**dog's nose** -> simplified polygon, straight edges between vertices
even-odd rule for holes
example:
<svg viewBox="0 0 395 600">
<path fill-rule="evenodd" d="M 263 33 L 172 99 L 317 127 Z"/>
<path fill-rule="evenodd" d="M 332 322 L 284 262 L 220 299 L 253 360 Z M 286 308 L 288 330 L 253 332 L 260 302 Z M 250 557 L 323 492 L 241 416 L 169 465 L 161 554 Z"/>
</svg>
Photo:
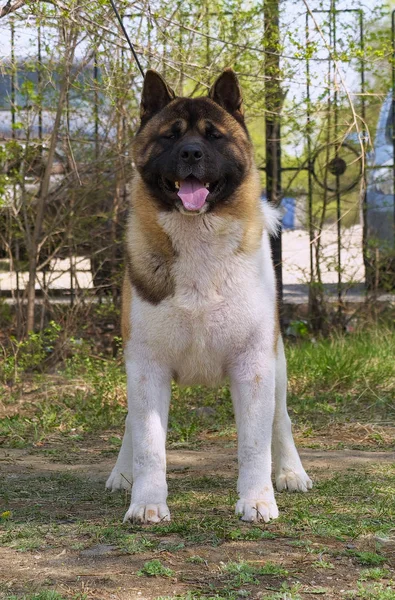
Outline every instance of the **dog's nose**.
<svg viewBox="0 0 395 600">
<path fill-rule="evenodd" d="M 187 144 L 181 149 L 180 156 L 182 160 L 191 165 L 201 160 L 203 156 L 203 152 L 201 150 L 200 146 L 196 144 Z"/>
</svg>

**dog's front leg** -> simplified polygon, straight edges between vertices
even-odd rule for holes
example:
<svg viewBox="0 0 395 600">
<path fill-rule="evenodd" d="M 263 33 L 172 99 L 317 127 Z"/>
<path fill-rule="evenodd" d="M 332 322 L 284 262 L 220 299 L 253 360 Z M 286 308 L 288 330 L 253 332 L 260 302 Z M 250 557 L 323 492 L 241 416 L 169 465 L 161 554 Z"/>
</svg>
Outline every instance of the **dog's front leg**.
<svg viewBox="0 0 395 600">
<path fill-rule="evenodd" d="M 149 359 L 144 360 L 144 352 L 137 358 L 126 360 L 128 383 L 128 404 L 131 433 L 132 449 L 132 469 L 133 483 L 130 507 L 125 516 L 124 521 L 130 521 L 141 523 L 154 523 L 170 520 L 170 514 L 167 504 L 166 461 L 165 447 L 169 406 L 171 389 L 171 376 L 168 369 Z"/>
<path fill-rule="evenodd" d="M 251 349 L 239 359 L 231 375 L 231 388 L 238 433 L 238 458 L 239 466 L 238 489 L 239 499 L 236 506 L 236 513 L 245 521 L 267 521 L 278 516 L 278 512 L 271 480 L 271 441 L 274 410 L 275 366 L 274 357 L 269 349 L 255 352 Z"/>
</svg>

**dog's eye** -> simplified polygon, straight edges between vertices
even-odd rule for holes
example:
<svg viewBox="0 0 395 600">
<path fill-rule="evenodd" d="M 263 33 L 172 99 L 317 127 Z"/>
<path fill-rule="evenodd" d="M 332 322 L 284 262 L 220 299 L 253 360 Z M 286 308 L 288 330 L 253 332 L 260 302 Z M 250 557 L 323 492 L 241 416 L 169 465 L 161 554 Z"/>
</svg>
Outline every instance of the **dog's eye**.
<svg viewBox="0 0 395 600">
<path fill-rule="evenodd" d="M 162 136 L 164 139 L 173 140 L 178 138 L 179 136 L 179 134 L 174 132 L 170 132 L 167 134 L 162 135 Z"/>
<path fill-rule="evenodd" d="M 218 131 L 212 130 L 208 130 L 206 133 L 206 137 L 209 139 L 219 139 L 222 137 L 220 133 Z"/>
</svg>

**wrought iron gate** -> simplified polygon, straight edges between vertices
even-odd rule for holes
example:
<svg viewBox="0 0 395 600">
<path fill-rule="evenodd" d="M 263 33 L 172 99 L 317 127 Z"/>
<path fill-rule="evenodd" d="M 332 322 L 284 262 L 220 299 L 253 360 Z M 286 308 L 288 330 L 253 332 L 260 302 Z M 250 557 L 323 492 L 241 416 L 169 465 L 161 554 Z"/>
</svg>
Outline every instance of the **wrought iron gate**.
<svg viewBox="0 0 395 600">
<path fill-rule="evenodd" d="M 369 153 L 369 136 L 366 125 L 366 112 L 367 106 L 366 83 L 367 67 L 364 54 L 365 47 L 364 14 L 363 9 L 347 9 L 337 10 L 333 0 L 330 9 L 307 12 L 305 16 L 305 41 L 306 47 L 305 70 L 305 133 L 304 140 L 306 151 L 304 162 L 295 166 L 287 165 L 281 158 L 281 146 L 287 141 L 283 131 L 280 136 L 280 123 L 266 146 L 266 164 L 264 168 L 266 175 L 269 200 L 278 204 L 285 194 L 283 182 L 285 174 L 305 172 L 307 176 L 307 224 L 309 235 L 309 304 L 310 314 L 316 327 L 321 330 L 327 317 L 324 300 L 325 290 L 321 277 L 320 248 L 326 209 L 330 205 L 335 206 L 334 220 L 336 227 L 336 261 L 332 268 L 336 271 L 336 311 L 339 324 L 344 325 L 345 291 L 350 284 L 344 278 L 344 266 L 342 262 L 343 220 L 348 196 L 358 194 L 361 208 L 363 260 L 367 279 L 372 278 L 372 272 L 378 269 L 372 265 L 369 237 L 372 233 L 368 221 L 368 202 L 369 180 L 378 169 L 392 174 L 392 188 L 387 201 L 394 206 L 395 172 L 395 146 L 394 127 L 391 125 L 391 155 L 385 164 L 376 164 L 375 152 Z M 355 96 L 358 100 L 349 108 L 354 120 L 353 127 L 346 131 L 340 120 L 340 113 L 345 113 L 339 97 L 340 62 L 344 61 L 344 57 L 339 57 L 339 23 L 345 16 L 355 17 L 355 29 L 358 33 L 359 61 L 355 67 L 359 78 L 358 91 Z M 327 120 L 322 126 L 326 138 L 319 144 L 311 98 L 311 68 L 317 61 L 326 66 L 322 77 L 329 82 L 326 98 L 327 106 Z M 318 56 L 309 52 L 313 33 L 323 35 L 316 18 L 323 14 L 326 18 L 326 56 Z M 277 274 L 278 288 L 281 300 L 283 296 L 281 248 L 281 237 L 272 241 Z M 392 124 L 395 120 L 395 10 L 392 14 Z M 317 221 L 314 207 L 320 194 L 323 213 Z M 395 210 L 393 211 L 392 245 L 394 241 Z"/>
<path fill-rule="evenodd" d="M 310 312 L 317 328 L 322 328 L 326 322 L 325 303 L 327 288 L 322 277 L 322 236 L 329 212 L 335 236 L 332 270 L 337 318 L 340 324 L 344 324 L 345 312 L 345 300 L 350 282 L 345 278 L 342 251 L 344 236 L 343 224 L 347 220 L 349 212 L 361 206 L 363 235 L 361 253 L 363 252 L 366 271 L 373 271 L 373 279 L 380 280 L 374 268 L 369 244 L 368 199 L 369 182 L 377 171 L 384 172 L 392 179 L 388 197 L 393 206 L 395 175 L 394 155 L 395 151 L 394 127 L 390 127 L 390 155 L 387 160 L 378 164 L 368 154 L 369 145 L 368 134 L 365 124 L 368 107 L 367 78 L 369 67 L 365 58 L 365 15 L 362 9 L 337 10 L 335 0 L 331 1 L 330 9 L 305 13 L 305 52 L 302 58 L 290 57 L 303 65 L 303 150 L 298 164 L 291 163 L 281 151 L 287 143 L 287 130 L 281 117 L 284 101 L 281 85 L 275 83 L 279 73 L 281 57 L 273 30 L 280 31 L 281 22 L 277 0 L 268 0 L 259 9 L 256 27 L 260 29 L 264 41 L 262 49 L 249 48 L 265 61 L 266 143 L 266 163 L 260 167 L 266 175 L 266 196 L 277 205 L 286 193 L 289 177 L 305 176 L 306 209 L 305 223 L 309 240 L 309 267 L 307 276 Z M 353 125 L 347 129 L 344 124 L 344 103 L 339 80 L 341 70 L 338 66 L 348 60 L 341 53 L 342 22 L 345 16 L 354 22 L 359 53 L 353 64 L 358 80 L 358 87 L 353 104 L 358 118 L 348 109 Z M 91 97 L 91 111 L 92 123 L 89 140 L 92 145 L 92 164 L 100 158 L 101 151 L 100 128 L 100 68 L 95 55 L 89 65 L 93 93 Z M 15 25 L 10 19 L 11 39 L 10 65 L 11 81 L 10 93 L 11 101 L 10 138 L 18 139 L 17 119 L 18 91 L 16 85 L 18 65 L 15 53 Z M 212 45 L 228 42 L 219 38 L 220 34 L 210 29 L 213 20 L 224 15 L 236 26 L 231 13 L 210 13 L 204 8 L 202 48 L 208 66 L 214 53 Z M 322 67 L 321 86 L 328 84 L 320 103 L 326 106 L 324 115 L 316 118 L 313 77 L 318 64 Z M 69 286 L 66 292 L 71 304 L 78 293 L 74 250 L 70 244 L 69 255 Z M 392 15 L 392 94 L 388 101 L 391 112 L 391 125 L 395 118 L 395 11 Z M 281 237 L 273 241 L 279 293 L 282 297 L 282 254 Z M 38 83 L 42 75 L 43 49 L 41 43 L 41 30 L 38 28 L 36 74 Z M 38 111 L 37 139 L 40 149 L 45 135 L 45 109 Z M 13 241 L 14 260 L 17 265 L 23 250 L 17 237 Z M 16 268 L 16 301 L 22 296 L 24 286 Z M 145 28 L 149 48 L 152 29 L 149 15 L 142 15 L 147 19 Z M 181 53 L 182 45 L 181 23 L 174 22 L 174 26 L 180 34 L 177 42 Z M 181 68 L 178 92 L 182 92 L 182 85 L 187 76 Z M 317 21 L 324 16 L 324 31 L 320 31 Z M 47 288 L 45 271 L 42 275 L 42 292 Z M 320 50 L 315 47 L 321 34 L 323 39 Z M 122 47 L 122 61 L 128 61 L 128 56 Z M 128 19 L 143 17 L 135 14 L 124 16 Z M 67 121 L 72 111 L 67 105 Z M 170 27 L 171 21 L 165 19 L 165 25 Z M 127 196 L 125 184 L 123 196 Z"/>
</svg>

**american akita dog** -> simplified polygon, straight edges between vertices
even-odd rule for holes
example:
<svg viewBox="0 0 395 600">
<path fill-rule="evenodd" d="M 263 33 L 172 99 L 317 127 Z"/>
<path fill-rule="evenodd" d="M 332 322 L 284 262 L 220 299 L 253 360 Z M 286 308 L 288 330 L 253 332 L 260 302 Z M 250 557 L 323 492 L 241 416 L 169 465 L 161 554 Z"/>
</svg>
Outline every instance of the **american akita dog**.
<svg viewBox="0 0 395 600">
<path fill-rule="evenodd" d="M 132 481 L 131 504 L 124 519 L 142 523 L 153 523 L 170 519 L 167 497 L 165 446 L 172 377 L 182 385 L 200 384 L 215 385 L 229 378 L 238 434 L 238 461 L 239 465 L 237 514 L 245 521 L 267 521 L 278 516 L 271 476 L 272 456 L 277 490 L 304 491 L 312 487 L 312 482 L 304 470 L 294 443 L 286 403 L 286 362 L 278 321 L 275 281 L 269 238 L 278 225 L 277 213 L 260 199 L 260 180 L 254 161 L 252 144 L 244 121 L 241 91 L 233 70 L 225 70 L 211 88 L 208 97 L 178 98 L 159 74 L 151 70 L 146 73 L 141 100 L 141 125 L 135 138 L 133 154 L 137 172 L 134 179 L 126 238 L 126 269 L 123 291 L 122 328 L 128 384 L 128 413 L 122 445 L 116 464 L 107 482 L 107 489 L 114 490 L 128 488 Z"/>
</svg>

